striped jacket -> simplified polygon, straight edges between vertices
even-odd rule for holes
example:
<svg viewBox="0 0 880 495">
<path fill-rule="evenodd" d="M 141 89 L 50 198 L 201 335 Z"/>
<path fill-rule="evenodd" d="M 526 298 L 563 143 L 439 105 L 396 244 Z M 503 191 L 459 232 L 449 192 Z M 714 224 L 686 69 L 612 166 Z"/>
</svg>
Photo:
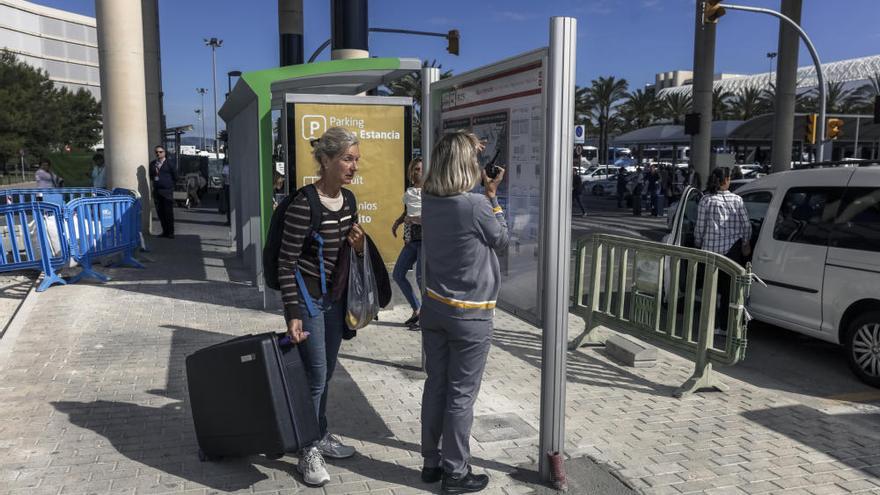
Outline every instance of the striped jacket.
<svg viewBox="0 0 880 495">
<path fill-rule="evenodd" d="M 312 242 L 306 252 L 302 252 L 305 239 L 310 229 L 310 208 L 305 194 L 299 194 L 290 204 L 285 214 L 284 227 L 278 262 L 278 274 L 286 320 L 302 318 L 300 306 L 303 302 L 295 277 L 295 270 L 299 268 L 311 297 L 316 300 L 321 297 L 320 284 L 320 273 L 317 252 L 317 243 Z M 339 255 L 340 250 L 353 223 L 354 206 L 344 203 L 339 212 L 332 212 L 322 205 L 322 219 L 319 233 L 324 241 L 323 253 L 326 281 L 329 287 Z"/>
<path fill-rule="evenodd" d="M 436 197 L 423 192 L 422 201 L 422 244 L 425 255 L 425 282 L 426 288 L 423 306 L 445 316 L 461 319 L 492 319 L 501 281 L 499 263 L 496 252 L 507 248 L 509 238 L 507 225 L 502 211 L 496 200 L 490 200 L 482 194 L 466 193 L 448 197 Z"/>
</svg>

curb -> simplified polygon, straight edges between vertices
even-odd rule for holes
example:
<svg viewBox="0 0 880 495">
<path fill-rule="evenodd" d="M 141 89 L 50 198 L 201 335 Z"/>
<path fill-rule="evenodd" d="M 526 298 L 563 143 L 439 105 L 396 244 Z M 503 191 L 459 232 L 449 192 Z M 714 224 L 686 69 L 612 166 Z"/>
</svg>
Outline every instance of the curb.
<svg viewBox="0 0 880 495">
<path fill-rule="evenodd" d="M 6 357 L 11 352 L 17 338 L 24 326 L 24 320 L 36 303 L 37 297 L 36 289 L 37 283 L 42 278 L 37 276 L 24 299 L 13 314 L 6 326 L 0 333 L 0 361 L 4 361 Z"/>
</svg>

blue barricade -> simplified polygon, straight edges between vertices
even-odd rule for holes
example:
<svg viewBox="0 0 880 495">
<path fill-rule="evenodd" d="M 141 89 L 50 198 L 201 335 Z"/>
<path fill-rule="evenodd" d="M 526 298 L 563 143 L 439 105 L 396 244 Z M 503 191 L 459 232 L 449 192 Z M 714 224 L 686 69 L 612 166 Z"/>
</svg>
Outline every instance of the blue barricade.
<svg viewBox="0 0 880 495">
<path fill-rule="evenodd" d="M 5 204 L 15 204 L 26 203 L 36 201 L 48 202 L 56 204 L 63 208 L 65 204 L 74 199 L 86 197 L 106 197 L 112 195 L 109 190 L 98 188 L 71 188 L 30 188 L 10 189 L 0 190 L 0 201 L 4 200 Z"/>
<path fill-rule="evenodd" d="M 37 269 L 44 273 L 44 278 L 36 291 L 43 291 L 55 283 L 66 284 L 65 280 L 56 273 L 69 259 L 68 244 L 64 234 L 63 211 L 59 205 L 48 202 L 31 202 L 19 204 L 0 205 L 0 272 L 19 270 Z"/>
<path fill-rule="evenodd" d="M 140 205 L 134 196 L 118 196 L 80 198 L 69 201 L 65 207 L 65 216 L 71 256 L 81 265 L 82 271 L 69 281 L 74 283 L 84 277 L 91 277 L 103 281 L 110 280 L 107 276 L 97 272 L 92 267 L 92 261 L 96 258 L 122 252 L 121 264 L 142 268 L 144 267 L 132 257 L 139 244 L 140 226 Z"/>
</svg>

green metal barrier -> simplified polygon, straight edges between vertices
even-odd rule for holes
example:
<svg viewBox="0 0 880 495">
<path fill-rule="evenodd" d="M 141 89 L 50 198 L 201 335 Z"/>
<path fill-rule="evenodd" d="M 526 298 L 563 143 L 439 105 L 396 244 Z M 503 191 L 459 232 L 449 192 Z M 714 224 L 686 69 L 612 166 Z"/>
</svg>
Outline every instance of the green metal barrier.
<svg viewBox="0 0 880 495">
<path fill-rule="evenodd" d="M 734 365 L 745 357 L 747 325 L 745 305 L 752 279 L 750 264 L 745 268 L 724 256 L 701 250 L 606 234 L 595 234 L 578 242 L 573 311 L 586 320 L 586 329 L 568 346 L 573 350 L 587 343 L 600 343 L 600 339 L 594 330 L 601 325 L 648 340 L 666 344 L 694 355 L 695 372 L 675 393 L 675 397 L 683 397 L 703 388 L 714 388 L 723 391 L 729 388 L 716 378 L 712 369 L 713 364 Z M 720 339 L 715 337 L 716 307 L 720 274 L 729 277 L 729 305 L 726 309 L 727 327 L 726 336 Z M 589 267 L 589 287 L 585 276 Z M 586 291 L 587 303 L 583 304 Z"/>
</svg>

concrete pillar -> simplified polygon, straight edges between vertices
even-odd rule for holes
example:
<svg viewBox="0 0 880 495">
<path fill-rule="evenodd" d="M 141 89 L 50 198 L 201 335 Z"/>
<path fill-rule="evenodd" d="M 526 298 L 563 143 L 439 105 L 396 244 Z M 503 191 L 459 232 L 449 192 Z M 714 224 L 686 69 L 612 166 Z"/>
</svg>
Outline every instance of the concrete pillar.
<svg viewBox="0 0 880 495">
<path fill-rule="evenodd" d="M 711 23 L 703 24 L 702 19 L 703 2 L 696 2 L 696 13 L 694 42 L 693 93 L 693 112 L 700 114 L 698 133 L 691 138 L 691 161 L 700 177 L 701 185 L 706 181 L 710 171 L 712 108 L 712 98 L 715 49 L 716 25 Z"/>
<path fill-rule="evenodd" d="M 137 190 L 141 194 L 142 208 L 142 228 L 145 233 L 150 231 L 150 196 L 148 169 L 151 153 L 148 137 L 147 122 L 142 11 L 140 0 L 96 0 L 96 13 L 102 95 L 102 108 L 104 128 L 105 157 L 109 187 L 119 187 Z"/>
<path fill-rule="evenodd" d="M 158 0 L 142 0 L 143 31 L 144 45 L 144 62 L 146 97 L 148 137 L 148 142 L 151 147 L 162 143 L 163 133 L 163 111 L 161 73 L 161 61 L 159 31 Z"/>
<path fill-rule="evenodd" d="M 302 0 L 278 0 L 279 40 L 279 44 L 280 66 L 296 65 L 304 63 L 303 14 L 303 4 Z"/>
<path fill-rule="evenodd" d="M 346 59 L 369 58 L 368 37 L 369 24 L 368 19 L 368 0 L 332 0 L 331 7 L 331 60 Z"/>
<path fill-rule="evenodd" d="M 779 24 L 778 50 L 776 82 L 776 93 L 771 161 L 772 172 L 779 172 L 790 169 L 793 135 L 796 94 L 798 57 L 800 38 L 797 31 L 781 20 Z M 781 0 L 781 12 L 799 25 L 801 21 L 802 0 Z"/>
</svg>

